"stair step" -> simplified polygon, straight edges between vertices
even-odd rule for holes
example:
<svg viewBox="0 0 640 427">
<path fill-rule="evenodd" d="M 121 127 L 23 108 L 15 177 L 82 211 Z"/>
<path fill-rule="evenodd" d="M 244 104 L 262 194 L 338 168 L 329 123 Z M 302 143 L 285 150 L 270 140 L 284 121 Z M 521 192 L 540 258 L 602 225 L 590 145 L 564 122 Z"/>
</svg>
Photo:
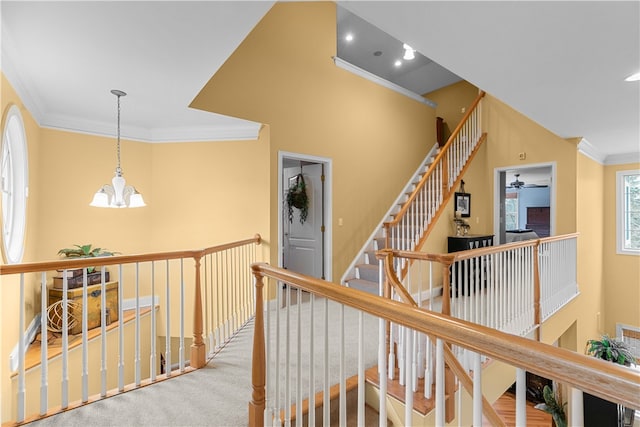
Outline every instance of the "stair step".
<svg viewBox="0 0 640 427">
<path fill-rule="evenodd" d="M 378 295 L 379 291 L 379 286 L 377 282 L 372 282 L 367 280 L 359 279 L 349 279 L 347 282 L 350 288 L 356 289 L 376 295 Z"/>
<path fill-rule="evenodd" d="M 379 269 L 378 265 L 364 264 L 356 264 L 357 276 L 358 278 L 370 281 L 371 282 L 377 283 L 379 279 Z"/>
<path fill-rule="evenodd" d="M 386 246 L 386 238 L 384 237 L 378 237 L 374 239 L 374 246 L 375 250 L 380 250 L 385 248 Z"/>
<path fill-rule="evenodd" d="M 370 250 L 372 251 L 367 251 L 365 252 L 367 263 L 367 264 L 376 265 L 378 264 L 378 261 L 375 254 L 376 251 L 374 250 Z"/>
</svg>

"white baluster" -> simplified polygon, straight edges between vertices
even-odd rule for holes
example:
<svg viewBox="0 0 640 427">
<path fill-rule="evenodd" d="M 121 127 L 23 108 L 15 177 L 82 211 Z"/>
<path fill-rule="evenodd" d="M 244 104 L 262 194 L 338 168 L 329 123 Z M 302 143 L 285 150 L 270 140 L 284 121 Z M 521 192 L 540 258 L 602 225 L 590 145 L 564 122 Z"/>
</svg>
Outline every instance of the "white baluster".
<svg viewBox="0 0 640 427">
<path fill-rule="evenodd" d="M 157 342 L 156 340 L 157 336 L 156 323 L 155 293 L 155 262 L 151 260 L 151 342 L 150 365 L 150 378 L 152 382 L 156 380 L 156 357 L 155 355 L 157 350 L 156 346 Z"/>
<path fill-rule="evenodd" d="M 443 343 L 441 339 L 437 338 L 436 341 L 436 365 L 435 372 L 436 370 L 435 405 L 435 426 L 445 426 L 445 397 L 444 374 L 444 356 Z"/>
<path fill-rule="evenodd" d="M 82 389 L 82 401 L 83 403 L 87 402 L 88 398 L 88 341 L 87 337 L 88 325 L 87 317 L 89 308 L 87 298 L 87 269 L 83 269 L 82 305 L 82 321 L 81 325 L 82 339 L 82 365 L 81 369 L 82 373 L 81 375 Z"/>
<path fill-rule="evenodd" d="M 120 392 L 124 392 L 124 366 L 125 368 L 124 355 L 125 351 L 124 344 L 124 317 L 123 296 L 124 290 L 123 277 L 122 264 L 118 264 L 118 303 L 119 317 L 118 317 L 120 324 L 118 330 L 119 353 L 118 356 L 118 389 Z M 168 309 L 166 313 L 170 313 Z"/>
<path fill-rule="evenodd" d="M 24 273 L 20 273 L 20 279 L 19 302 L 18 341 L 18 380 L 17 403 L 17 421 L 20 422 L 24 421 L 26 404 L 25 399 L 26 392 L 25 383 L 25 340 L 24 336 L 25 330 L 25 301 L 24 278 Z M 66 271 L 64 271 L 64 277 L 63 282 L 66 282 Z M 66 319 L 67 312 L 63 309 L 63 315 Z M 63 303 L 65 310 L 66 308 L 66 300 Z M 66 295 L 63 292 L 63 301 Z M 63 320 L 63 328 L 65 325 L 64 318 Z"/>
<path fill-rule="evenodd" d="M 179 366 L 180 372 L 184 372 L 185 368 L 185 364 L 184 355 L 185 353 L 184 336 L 185 308 L 184 307 L 185 303 L 184 288 L 184 277 L 183 264 L 184 260 L 182 257 L 180 260 L 180 312 L 179 316 L 180 328 L 179 335 L 180 333 L 179 342 Z"/>
<path fill-rule="evenodd" d="M 167 314 L 166 317 L 166 330 L 165 335 L 166 339 L 165 348 L 165 374 L 167 378 L 171 376 L 171 332 L 170 325 L 171 321 L 170 288 L 170 274 L 169 259 L 166 262 L 166 293 L 165 310 Z"/>
<path fill-rule="evenodd" d="M 40 327 L 41 341 L 41 375 L 40 398 L 40 415 L 44 415 L 47 411 L 48 407 L 48 336 L 48 329 L 47 327 L 48 319 L 46 314 L 48 305 L 47 297 L 46 272 L 41 272 L 41 323 Z"/>
<path fill-rule="evenodd" d="M 387 427 L 386 394 L 387 396 L 387 380 L 386 349 L 385 338 L 386 322 L 383 318 L 379 318 L 378 327 L 379 331 L 378 338 L 378 377 L 380 382 L 379 409 L 379 427 Z"/>
<path fill-rule="evenodd" d="M 141 368 L 140 361 L 141 363 L 140 348 L 140 306 L 139 283 L 139 263 L 136 263 L 135 266 L 135 348 L 134 353 L 135 383 L 137 387 L 141 385 Z"/>
<path fill-rule="evenodd" d="M 107 392 L 107 337 L 106 332 L 107 322 L 106 313 L 107 309 L 106 294 L 106 268 L 102 265 L 101 270 L 101 323 L 101 391 L 100 393 L 101 397 L 105 397 Z M 123 319 L 119 319 L 120 324 L 122 324 Z"/>
<path fill-rule="evenodd" d="M 315 361 L 314 354 L 315 350 L 314 345 L 315 305 L 315 294 L 310 294 L 309 319 L 309 390 L 309 406 L 308 416 L 309 426 L 315 426 L 315 410 L 310 409 L 315 407 Z"/>
<path fill-rule="evenodd" d="M 68 384 L 69 380 L 68 367 L 68 352 L 69 348 L 68 343 L 68 318 L 69 314 L 68 305 L 68 285 L 67 270 L 64 271 L 63 286 L 63 292 L 62 303 L 63 307 L 62 330 L 62 367 L 61 390 L 61 407 L 65 410 L 68 406 Z"/>
<path fill-rule="evenodd" d="M 413 378 L 411 370 L 413 365 L 413 341 L 412 339 L 413 331 L 408 328 L 404 328 L 405 358 L 405 425 L 409 426 L 413 424 L 412 420 L 413 404 L 413 395 L 414 391 L 413 382 Z"/>
<path fill-rule="evenodd" d="M 358 380 L 357 403 L 357 422 L 358 426 L 365 426 L 365 380 L 364 357 L 364 313 L 359 310 L 358 317 Z"/>
<path fill-rule="evenodd" d="M 570 401 L 568 425 L 575 427 L 584 427 L 583 396 L 583 392 L 577 388 L 571 387 L 570 390 Z"/>
<path fill-rule="evenodd" d="M 285 317 L 286 324 L 285 325 L 285 400 L 284 404 L 285 406 L 285 414 L 284 425 L 287 427 L 291 426 L 291 368 L 290 357 L 291 353 L 290 338 L 290 317 L 291 295 L 291 289 L 289 285 L 286 285 L 286 293 L 285 298 L 286 302 Z"/>
<path fill-rule="evenodd" d="M 302 299 L 302 291 L 298 287 L 297 292 L 296 307 L 297 305 L 297 333 L 296 352 L 297 352 L 296 367 L 296 420 L 302 421 L 302 359 L 302 333 L 301 329 L 302 325 L 301 309 Z"/>
<path fill-rule="evenodd" d="M 516 426 L 526 426 L 526 370 L 517 367 L 516 372 Z"/>
<path fill-rule="evenodd" d="M 346 376 L 345 355 L 346 351 L 345 342 L 345 320 L 344 305 L 340 304 L 340 349 L 339 353 L 340 357 L 339 370 L 339 385 L 340 389 L 339 404 L 339 423 L 340 427 L 346 427 Z"/>
<path fill-rule="evenodd" d="M 324 357 L 323 362 L 324 366 L 323 399 L 323 427 L 330 427 L 330 403 L 328 398 L 330 389 L 329 378 L 329 342 L 328 338 L 329 332 L 329 322 L 328 318 L 329 312 L 328 299 L 325 297 L 324 312 Z"/>
<path fill-rule="evenodd" d="M 481 355 L 478 353 L 473 353 L 473 426 L 483 426 L 482 417 L 482 378 Z M 524 425 L 522 424 L 516 424 L 517 425 Z"/>
</svg>

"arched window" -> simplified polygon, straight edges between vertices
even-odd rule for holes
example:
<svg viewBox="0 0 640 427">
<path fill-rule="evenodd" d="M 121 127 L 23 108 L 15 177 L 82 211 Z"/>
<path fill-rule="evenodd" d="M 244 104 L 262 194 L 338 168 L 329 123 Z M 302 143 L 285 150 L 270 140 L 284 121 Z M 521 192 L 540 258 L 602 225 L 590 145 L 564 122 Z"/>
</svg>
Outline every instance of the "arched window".
<svg viewBox="0 0 640 427">
<path fill-rule="evenodd" d="M 18 107 L 13 104 L 7 112 L 3 128 L 1 165 L 0 172 L 2 196 L 2 233 L 3 253 L 5 262 L 10 264 L 21 262 L 24 251 L 24 240 L 26 220 L 26 201 L 28 194 L 28 162 L 26 138 L 22 116 Z"/>
</svg>

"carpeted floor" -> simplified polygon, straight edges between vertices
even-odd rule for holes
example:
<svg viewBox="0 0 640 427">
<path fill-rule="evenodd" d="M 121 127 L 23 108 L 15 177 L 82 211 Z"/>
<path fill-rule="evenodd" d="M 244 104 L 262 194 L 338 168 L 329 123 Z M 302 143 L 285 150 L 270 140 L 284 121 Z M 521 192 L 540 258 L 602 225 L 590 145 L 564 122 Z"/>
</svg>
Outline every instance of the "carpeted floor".
<svg viewBox="0 0 640 427">
<path fill-rule="evenodd" d="M 71 427 L 108 426 L 217 426 L 226 427 L 247 425 L 247 406 L 250 399 L 251 388 L 250 384 L 251 348 L 253 336 L 253 324 L 250 323 L 231 339 L 227 345 L 205 368 L 142 388 L 106 399 L 32 423 L 39 426 L 67 426 Z"/>
<path fill-rule="evenodd" d="M 230 340 L 205 368 L 142 388 L 106 399 L 32 423 L 41 426 L 215 426 L 227 427 L 247 425 L 248 415 L 247 409 L 251 394 L 251 354 L 253 335 L 253 322 L 250 322 Z M 302 373 L 308 368 L 308 332 L 314 329 L 316 377 L 316 390 L 321 390 L 324 365 L 320 366 L 324 349 L 321 339 L 324 328 L 324 300 L 316 300 L 313 319 L 309 318 L 308 300 L 301 305 L 303 339 L 302 352 L 303 356 Z M 341 316 L 339 305 L 331 302 L 327 305 L 329 316 L 329 357 L 330 385 L 336 384 L 339 370 L 339 342 L 338 323 Z M 366 367 L 376 364 L 377 322 L 372 317 L 364 315 Z M 358 327 L 358 316 L 356 310 L 345 308 L 345 343 L 355 343 Z M 346 351 L 346 378 L 357 373 L 357 344 L 348 344 Z M 297 317 L 297 307 L 293 303 L 290 314 L 294 324 Z M 308 380 L 303 380 L 303 397 L 308 396 Z M 281 364 L 280 378 L 286 378 L 285 368 Z M 281 309 L 281 322 L 286 318 L 286 309 Z M 297 329 L 293 324 L 290 333 L 295 338 Z M 292 351 L 291 365 L 295 365 L 295 351 Z M 275 319 L 275 307 L 270 318 Z M 295 379 L 295 370 L 289 374 Z M 272 332 L 275 324 L 270 324 Z M 284 349 L 284 341 L 279 344 Z"/>
</svg>

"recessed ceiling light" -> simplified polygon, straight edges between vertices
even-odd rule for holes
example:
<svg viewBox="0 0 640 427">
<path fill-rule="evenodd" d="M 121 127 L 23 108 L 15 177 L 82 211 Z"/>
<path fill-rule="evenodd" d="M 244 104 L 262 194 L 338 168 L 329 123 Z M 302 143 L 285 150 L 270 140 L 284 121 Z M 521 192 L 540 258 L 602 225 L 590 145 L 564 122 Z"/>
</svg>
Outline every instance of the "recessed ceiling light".
<svg viewBox="0 0 640 427">
<path fill-rule="evenodd" d="M 640 72 L 638 72 L 626 78 L 625 81 L 639 81 L 640 79 Z"/>
<path fill-rule="evenodd" d="M 346 33 L 345 40 L 349 42 L 353 40 L 354 38 L 352 33 L 348 33 L 347 35 Z"/>
<path fill-rule="evenodd" d="M 402 65 L 402 61 L 398 60 L 396 60 L 394 64 L 396 67 L 400 67 Z"/>
</svg>

